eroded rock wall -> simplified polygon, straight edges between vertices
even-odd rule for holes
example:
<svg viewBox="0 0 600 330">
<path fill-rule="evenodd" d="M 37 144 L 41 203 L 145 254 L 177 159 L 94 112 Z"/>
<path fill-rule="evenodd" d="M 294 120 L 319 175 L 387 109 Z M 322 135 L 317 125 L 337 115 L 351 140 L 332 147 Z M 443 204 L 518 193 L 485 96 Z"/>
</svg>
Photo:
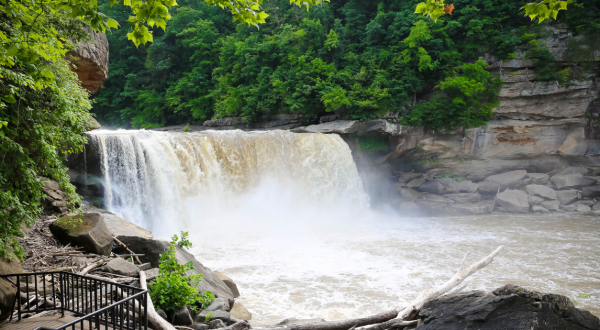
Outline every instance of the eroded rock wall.
<svg viewBox="0 0 600 330">
<path fill-rule="evenodd" d="M 73 65 L 73 69 L 77 74 L 82 86 L 92 94 L 96 93 L 100 88 L 108 76 L 109 54 L 109 48 L 108 41 L 105 34 L 90 30 L 92 41 L 79 43 L 75 51 L 70 51 L 67 56 Z"/>
</svg>

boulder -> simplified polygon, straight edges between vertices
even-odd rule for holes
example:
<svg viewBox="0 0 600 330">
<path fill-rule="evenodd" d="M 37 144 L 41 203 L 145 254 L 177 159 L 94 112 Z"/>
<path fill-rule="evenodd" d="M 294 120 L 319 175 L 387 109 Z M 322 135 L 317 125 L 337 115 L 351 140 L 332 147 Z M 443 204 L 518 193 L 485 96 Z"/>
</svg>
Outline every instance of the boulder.
<svg viewBox="0 0 600 330">
<path fill-rule="evenodd" d="M 538 205 L 545 201 L 547 200 L 543 198 L 538 196 L 534 196 L 530 195 L 528 200 L 530 205 Z"/>
<path fill-rule="evenodd" d="M 433 194 L 442 194 L 446 193 L 446 188 L 442 183 L 437 180 L 434 181 L 426 182 L 419 186 L 418 188 L 419 190 Z"/>
<path fill-rule="evenodd" d="M 556 294 L 545 294 L 508 284 L 491 292 L 474 291 L 444 295 L 426 302 L 418 316 L 419 322 L 419 330 L 448 330 L 479 329 L 483 330 L 528 329 L 563 330 L 568 329 L 592 329 L 596 330 L 600 329 L 600 319 L 587 311 L 576 308 L 569 298 Z"/>
<path fill-rule="evenodd" d="M 152 238 L 153 236 L 150 231 L 140 227 L 130 222 L 111 213 L 105 212 L 99 214 L 101 214 L 106 225 L 108 229 L 119 241 L 121 236 L 137 236 L 149 238 Z M 93 209 L 85 213 L 100 213 L 96 211 L 100 209 Z"/>
<path fill-rule="evenodd" d="M 524 179 L 520 181 L 513 185 L 513 188 L 516 189 L 522 189 L 528 185 L 532 184 L 531 183 L 531 179 L 527 178 L 524 178 Z"/>
<path fill-rule="evenodd" d="M 581 204 L 586 205 L 591 207 L 592 206 L 597 203 L 595 201 L 590 199 L 591 200 L 580 200 L 575 202 L 574 204 L 577 205 Z"/>
<path fill-rule="evenodd" d="M 481 194 L 497 194 L 500 190 L 500 185 L 495 182 L 486 180 L 477 183 L 478 188 L 478 192 Z"/>
<path fill-rule="evenodd" d="M 311 125 L 307 127 L 303 128 L 299 128 L 298 130 L 303 130 L 309 133 L 320 133 L 324 134 L 328 133 L 343 134 L 352 134 L 356 133 L 360 125 L 359 121 L 349 120 L 338 120 L 336 121 L 329 122 L 316 125 Z"/>
<path fill-rule="evenodd" d="M 176 326 L 188 326 L 193 324 L 193 320 L 187 307 L 183 306 L 184 307 L 180 307 L 176 308 L 173 314 L 173 319 L 172 324 Z"/>
<path fill-rule="evenodd" d="M 222 311 L 229 311 L 230 307 L 228 300 L 221 298 L 215 298 L 213 302 L 203 310 L 210 312 L 219 310 Z"/>
<path fill-rule="evenodd" d="M 226 275 L 218 271 L 214 271 L 215 275 L 222 281 L 227 285 L 232 292 L 235 298 L 239 297 L 240 295 L 239 291 L 235 282 L 230 278 Z"/>
<path fill-rule="evenodd" d="M 360 134 L 368 134 L 372 135 L 374 134 L 387 136 L 388 135 L 394 136 L 398 136 L 402 135 L 403 131 L 403 126 L 395 123 L 390 123 L 384 119 L 375 119 L 366 121 L 360 126 L 359 131 Z"/>
<path fill-rule="evenodd" d="M 194 330 L 208 330 L 209 328 L 208 324 L 202 323 L 194 323 L 188 327 L 192 328 Z"/>
<path fill-rule="evenodd" d="M 545 201 L 540 204 L 541 206 L 550 211 L 555 211 L 559 210 L 560 204 L 561 203 L 557 200 L 548 200 L 550 201 Z"/>
<path fill-rule="evenodd" d="M 465 180 L 463 181 L 457 182 L 457 186 L 459 190 L 459 192 L 468 193 L 470 193 L 477 192 L 478 188 L 478 185 L 469 180 Z"/>
<path fill-rule="evenodd" d="M 219 319 L 225 322 L 229 322 L 231 318 L 231 314 L 229 312 L 225 311 L 218 310 L 214 311 L 209 311 L 203 310 L 196 316 L 196 320 L 194 320 L 198 323 L 204 323 L 206 320 L 207 315 L 210 313 L 211 315 L 211 320 Z"/>
<path fill-rule="evenodd" d="M 139 269 L 145 271 L 151 269 L 152 267 L 150 263 L 143 263 L 145 264 L 137 265 Z"/>
<path fill-rule="evenodd" d="M 209 329 L 215 329 L 226 328 L 226 325 L 224 321 L 220 319 L 213 319 L 208 323 Z"/>
<path fill-rule="evenodd" d="M 161 309 L 156 309 L 156 312 L 159 316 L 168 321 L 168 318 L 166 312 L 165 312 Z"/>
<path fill-rule="evenodd" d="M 537 205 L 533 205 L 531 208 L 532 213 L 533 212 L 540 213 L 549 213 L 549 210 L 541 206 Z"/>
<path fill-rule="evenodd" d="M 450 204 L 454 204 L 455 203 L 453 200 L 446 198 L 443 196 L 441 196 L 429 193 L 424 193 L 420 195 L 418 199 L 421 200 L 425 200 L 438 202 L 442 202 Z"/>
<path fill-rule="evenodd" d="M 291 325 L 300 325 L 318 323 L 326 322 L 326 320 L 322 319 L 314 318 L 316 319 L 305 319 L 289 318 L 283 320 L 277 324 L 275 325 L 278 326 L 285 326 L 291 329 Z"/>
<path fill-rule="evenodd" d="M 114 258 L 106 264 L 105 269 L 106 272 L 132 277 L 138 277 L 140 268 L 132 263 L 128 262 L 122 258 Z"/>
<path fill-rule="evenodd" d="M 588 173 L 588 169 L 584 167 L 575 167 L 569 166 L 558 172 L 554 175 L 562 175 L 579 174 L 583 175 Z"/>
<path fill-rule="evenodd" d="M 425 183 L 426 181 L 426 179 L 422 177 L 421 178 L 417 178 L 413 179 L 406 184 L 406 187 L 409 188 L 413 188 L 418 187 Z"/>
<path fill-rule="evenodd" d="M 237 302 L 236 301 L 231 309 L 230 313 L 233 318 L 240 320 L 246 320 L 248 321 L 252 319 L 252 315 L 241 303 Z"/>
<path fill-rule="evenodd" d="M 592 206 L 592 210 L 600 210 L 600 202 L 597 203 Z"/>
<path fill-rule="evenodd" d="M 103 33 L 94 31 L 90 29 L 86 28 L 91 38 L 88 40 L 79 42 L 74 50 L 68 52 L 67 58 L 73 65 L 71 67 L 77 74 L 82 87 L 86 89 L 92 94 L 96 93 L 100 88 L 108 76 L 109 62 L 109 44 L 106 35 Z"/>
<path fill-rule="evenodd" d="M 563 211 L 573 212 L 577 211 L 577 206 L 575 205 L 565 205 L 567 206 L 563 206 L 559 209 L 565 210 Z"/>
<path fill-rule="evenodd" d="M 476 193 L 460 193 L 450 194 L 444 195 L 444 197 L 454 201 L 457 203 L 461 204 L 470 203 L 475 203 L 480 201 L 481 200 L 481 196 L 480 194 L 475 192 Z"/>
<path fill-rule="evenodd" d="M 485 179 L 485 181 L 491 181 L 501 186 L 501 188 L 512 187 L 512 185 L 516 184 L 520 181 L 526 178 L 527 174 L 526 170 L 515 170 L 517 171 L 512 171 L 490 176 Z"/>
<path fill-rule="evenodd" d="M 398 182 L 403 183 L 408 182 L 416 178 L 422 177 L 424 175 L 421 173 L 409 172 L 407 173 L 403 173 L 400 177 L 398 181 Z"/>
<path fill-rule="evenodd" d="M 528 173 L 527 176 L 531 181 L 531 184 L 546 185 L 550 180 L 550 178 L 548 174 L 540 173 Z"/>
<path fill-rule="evenodd" d="M 577 206 L 576 204 L 576 211 L 582 213 L 589 212 L 591 211 L 591 207 L 587 205 L 582 204 L 578 204 Z"/>
<path fill-rule="evenodd" d="M 412 200 L 416 198 L 421 194 L 415 190 L 411 188 L 402 188 L 398 190 L 398 191 L 403 198 L 408 200 Z"/>
<path fill-rule="evenodd" d="M 529 195 L 542 197 L 546 199 L 552 200 L 556 200 L 557 198 L 556 194 L 554 190 L 546 186 L 534 184 L 530 184 L 525 187 L 525 189 Z"/>
<path fill-rule="evenodd" d="M 159 268 L 152 268 L 148 270 L 143 271 L 145 272 L 146 278 L 148 282 L 155 279 L 158 276 L 159 272 Z"/>
<path fill-rule="evenodd" d="M 462 204 L 455 204 L 448 206 L 448 212 L 463 215 L 470 215 L 487 214 L 491 212 L 490 208 L 487 204 L 469 203 Z"/>
<path fill-rule="evenodd" d="M 590 186 L 584 187 L 582 189 L 582 197 L 587 197 L 591 198 L 600 197 L 600 185 L 592 185 L 594 186 Z"/>
<path fill-rule="evenodd" d="M 459 193 L 459 187 L 458 182 L 451 178 L 443 178 L 441 179 L 437 179 L 446 189 L 446 193 L 450 193 L 451 194 L 455 193 Z"/>
<path fill-rule="evenodd" d="M 62 244 L 82 247 L 86 252 L 104 255 L 109 255 L 112 250 L 113 242 L 112 235 L 105 224 L 102 215 L 98 213 L 90 213 L 86 214 L 73 216 L 65 216 L 50 224 L 50 231 Z"/>
<path fill-rule="evenodd" d="M 580 198 L 580 194 L 578 191 L 574 190 L 558 190 L 560 191 L 555 191 L 557 198 L 561 205 L 566 205 Z"/>
<path fill-rule="evenodd" d="M 399 210 L 405 213 L 412 214 L 419 212 L 420 209 L 418 205 L 413 201 L 405 201 L 401 203 L 399 207 Z"/>
<path fill-rule="evenodd" d="M 185 250 L 178 248 L 176 250 L 176 259 L 181 265 L 191 261 L 195 268 L 187 273 L 190 275 L 202 273 L 203 278 L 198 285 L 199 292 L 207 291 L 211 291 L 216 297 L 228 299 L 230 306 L 233 305 L 234 298 L 233 294 L 227 285 L 221 280 L 208 268 L 204 266 L 191 254 Z M 153 238 L 149 238 L 134 236 L 123 236 L 119 239 L 136 253 L 145 255 L 139 258 L 143 263 L 147 262 L 151 263 L 152 267 L 158 267 L 159 263 L 160 254 L 164 252 L 170 244 L 166 241 Z"/>
<path fill-rule="evenodd" d="M 0 279 L 0 323 L 7 319 L 10 315 L 14 306 L 17 291 L 16 287 L 4 279 Z M 18 258 L 11 252 L 12 261 L 0 256 L 0 275 L 14 274 L 18 274 L 23 271 Z M 12 278 L 13 282 L 17 279 Z"/>
<path fill-rule="evenodd" d="M 420 208 L 420 210 L 428 214 L 429 215 L 439 215 L 444 214 L 448 204 L 444 202 L 425 200 L 417 200 L 415 201 Z"/>
<path fill-rule="evenodd" d="M 497 195 L 496 203 L 503 208 L 512 213 L 528 213 L 529 211 L 528 195 L 525 191 L 519 190 L 507 190 L 502 192 Z"/>
<path fill-rule="evenodd" d="M 594 185 L 596 181 L 583 176 L 582 174 L 576 174 L 556 175 L 551 178 L 552 183 L 555 185 L 557 189 L 572 188 L 577 188 Z"/>
</svg>

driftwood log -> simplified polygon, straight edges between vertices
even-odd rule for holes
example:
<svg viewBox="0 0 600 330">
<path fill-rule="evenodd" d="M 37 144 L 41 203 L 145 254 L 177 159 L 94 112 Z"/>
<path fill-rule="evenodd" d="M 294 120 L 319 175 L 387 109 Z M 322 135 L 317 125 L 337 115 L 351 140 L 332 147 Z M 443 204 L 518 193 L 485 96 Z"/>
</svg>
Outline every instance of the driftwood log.
<svg viewBox="0 0 600 330">
<path fill-rule="evenodd" d="M 175 330 L 174 326 L 172 325 L 164 319 L 156 312 L 151 299 L 150 295 L 148 293 L 147 302 L 147 309 L 148 321 L 149 327 L 155 330 Z M 140 285 L 142 289 L 147 290 L 146 276 L 144 271 L 140 271 Z"/>
</svg>

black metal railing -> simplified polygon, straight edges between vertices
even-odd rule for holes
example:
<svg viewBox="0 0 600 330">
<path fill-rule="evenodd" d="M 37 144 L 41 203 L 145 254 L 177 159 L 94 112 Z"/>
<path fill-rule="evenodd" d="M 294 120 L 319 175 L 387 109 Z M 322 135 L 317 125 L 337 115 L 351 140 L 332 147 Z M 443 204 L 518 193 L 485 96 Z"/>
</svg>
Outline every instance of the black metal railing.
<svg viewBox="0 0 600 330">
<path fill-rule="evenodd" d="M 23 315 L 57 310 L 61 311 L 62 317 L 67 311 L 77 314 L 80 318 L 52 330 L 68 329 L 77 330 L 92 329 L 108 329 L 147 330 L 148 319 L 147 314 L 148 294 L 146 290 L 97 278 L 65 272 L 41 272 L 37 273 L 9 274 L 0 276 L 17 287 L 15 310 L 11 315 L 10 321 L 16 313 L 19 322 Z M 52 329 L 39 326 L 38 330 L 50 330 Z"/>
</svg>

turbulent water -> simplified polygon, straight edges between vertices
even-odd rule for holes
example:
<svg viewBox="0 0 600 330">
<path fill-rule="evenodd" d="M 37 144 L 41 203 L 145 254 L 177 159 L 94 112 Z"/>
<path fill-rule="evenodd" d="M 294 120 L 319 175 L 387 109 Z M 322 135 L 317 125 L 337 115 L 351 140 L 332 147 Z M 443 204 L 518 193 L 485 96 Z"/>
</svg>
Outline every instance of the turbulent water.
<svg viewBox="0 0 600 330">
<path fill-rule="evenodd" d="M 170 133 L 138 131 L 98 131 L 91 136 L 101 157 L 108 209 L 151 230 L 155 236 L 165 238 L 180 230 L 188 230 L 194 243 L 193 253 L 209 268 L 222 271 L 234 279 L 242 295 L 239 301 L 253 313 L 253 325 L 274 324 L 287 317 L 338 319 L 362 316 L 401 306 L 422 291 L 442 283 L 452 276 L 466 252 L 472 252 L 468 260 L 472 262 L 486 255 L 500 245 L 507 247 L 491 264 L 468 281 L 468 289 L 491 289 L 510 283 L 546 292 L 563 294 L 578 301 L 578 305 L 600 316 L 600 222 L 599 218 L 576 215 L 529 215 L 495 214 L 474 217 L 410 218 L 396 213 L 370 210 L 348 146 L 336 135 L 300 134 L 279 131 L 255 133 L 234 132 Z M 576 298 L 581 294 L 590 294 L 592 298 Z"/>
</svg>

